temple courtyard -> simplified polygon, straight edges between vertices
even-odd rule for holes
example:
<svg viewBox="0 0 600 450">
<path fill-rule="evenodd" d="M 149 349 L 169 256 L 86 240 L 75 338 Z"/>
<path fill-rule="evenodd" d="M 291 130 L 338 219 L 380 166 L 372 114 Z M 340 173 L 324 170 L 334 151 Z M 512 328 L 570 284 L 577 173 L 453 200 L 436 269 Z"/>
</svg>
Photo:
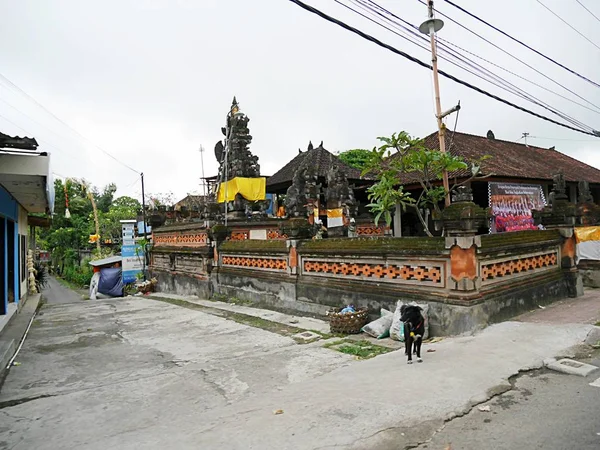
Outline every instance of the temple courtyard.
<svg viewBox="0 0 600 450">
<path fill-rule="evenodd" d="M 327 335 L 324 322 L 226 303 L 204 301 L 193 297 L 129 297 L 122 299 L 46 303 L 40 309 L 0 392 L 0 449 L 160 449 L 400 449 L 421 444 L 421 448 L 443 449 L 453 440 L 459 441 L 463 425 L 479 432 L 469 433 L 469 446 L 452 448 L 501 448 L 484 444 L 492 435 L 486 429 L 487 424 L 509 427 L 511 418 L 532 416 L 527 405 L 562 405 L 561 414 L 548 415 L 524 429 L 533 436 L 551 436 L 554 428 L 576 448 L 596 448 L 600 440 L 592 415 L 586 423 L 586 404 L 595 405 L 600 399 L 600 387 L 589 386 L 600 374 L 585 377 L 552 373 L 542 367 L 546 358 L 568 356 L 596 364 L 597 351 L 589 345 L 600 342 L 599 329 L 593 325 L 600 317 L 600 292 L 591 289 L 586 295 L 539 310 L 514 321 L 493 325 L 472 335 L 447 338 L 424 345 L 424 364 L 407 365 L 402 351 L 393 351 L 361 360 L 327 345 L 338 339 Z M 295 332 L 312 329 L 322 337 L 317 342 L 299 343 L 290 336 Z M 570 409 L 566 398 L 573 400 L 571 422 L 579 426 L 567 429 L 561 424 Z M 492 408 L 487 412 L 476 409 L 484 404 Z"/>
</svg>

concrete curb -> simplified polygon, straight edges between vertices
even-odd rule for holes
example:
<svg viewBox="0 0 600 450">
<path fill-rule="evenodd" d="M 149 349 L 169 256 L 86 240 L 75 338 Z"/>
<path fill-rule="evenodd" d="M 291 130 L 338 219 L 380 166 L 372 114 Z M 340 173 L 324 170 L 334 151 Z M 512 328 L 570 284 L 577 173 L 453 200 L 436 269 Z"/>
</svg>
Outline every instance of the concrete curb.
<svg viewBox="0 0 600 450">
<path fill-rule="evenodd" d="M 41 305 L 42 301 L 42 294 L 35 294 L 29 296 L 25 302 L 13 316 L 0 335 L 0 389 L 5 378 L 8 372 L 7 365 L 14 354 L 18 345 L 24 336 L 31 319 Z"/>
</svg>

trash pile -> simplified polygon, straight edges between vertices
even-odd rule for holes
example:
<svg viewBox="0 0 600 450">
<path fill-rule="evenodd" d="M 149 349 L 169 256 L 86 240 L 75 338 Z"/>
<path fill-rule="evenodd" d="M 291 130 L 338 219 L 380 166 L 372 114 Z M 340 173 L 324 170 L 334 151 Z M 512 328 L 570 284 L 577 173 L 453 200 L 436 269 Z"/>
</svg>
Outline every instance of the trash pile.
<svg viewBox="0 0 600 450">
<path fill-rule="evenodd" d="M 135 285 L 138 291 L 144 294 L 148 294 L 149 293 L 154 292 L 156 286 L 158 282 L 157 278 L 152 278 L 152 279 L 144 281 L 138 281 Z"/>
<path fill-rule="evenodd" d="M 361 330 L 371 336 L 378 339 L 390 338 L 397 341 L 404 342 L 404 323 L 400 320 L 401 314 L 401 308 L 405 303 L 398 299 L 394 313 L 381 307 L 380 314 L 380 318 L 373 321 L 365 325 Z M 419 304 L 415 302 L 407 303 L 407 305 L 419 306 L 424 319 L 425 330 L 423 340 L 427 340 L 429 336 L 429 322 L 428 318 L 429 304 Z"/>
</svg>

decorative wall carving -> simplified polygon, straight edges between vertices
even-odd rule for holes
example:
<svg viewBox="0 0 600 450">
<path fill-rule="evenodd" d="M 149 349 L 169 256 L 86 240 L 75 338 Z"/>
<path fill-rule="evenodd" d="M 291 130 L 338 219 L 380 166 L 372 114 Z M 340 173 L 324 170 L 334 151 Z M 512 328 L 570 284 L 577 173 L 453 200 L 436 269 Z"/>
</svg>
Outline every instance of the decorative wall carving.
<svg viewBox="0 0 600 450">
<path fill-rule="evenodd" d="M 231 267 L 280 272 L 286 272 L 288 265 L 287 261 L 288 255 L 285 255 L 273 257 L 269 256 L 235 255 L 221 255 L 221 267 Z"/>
<path fill-rule="evenodd" d="M 395 261 L 369 260 L 363 259 L 359 260 L 343 261 L 333 259 L 302 257 L 301 262 L 301 274 L 349 280 L 362 280 L 371 281 L 375 280 L 381 282 L 403 284 L 410 284 L 441 287 L 445 287 L 445 261 Z"/>
<path fill-rule="evenodd" d="M 202 246 L 206 246 L 208 242 L 208 238 L 207 233 L 203 232 L 183 233 L 175 233 L 155 233 L 153 236 L 153 240 L 154 246 L 183 246 L 187 247 Z"/>
<path fill-rule="evenodd" d="M 376 226 L 373 224 L 368 225 L 356 225 L 356 231 L 358 236 L 384 236 L 386 227 L 384 226 Z"/>
<path fill-rule="evenodd" d="M 492 262 L 487 261 L 480 263 L 480 271 L 481 279 L 483 284 L 488 284 L 496 282 L 505 281 L 508 279 L 533 273 L 558 268 L 559 264 L 558 251 L 554 250 L 550 252 L 537 253 L 527 256 L 492 261 Z"/>
</svg>

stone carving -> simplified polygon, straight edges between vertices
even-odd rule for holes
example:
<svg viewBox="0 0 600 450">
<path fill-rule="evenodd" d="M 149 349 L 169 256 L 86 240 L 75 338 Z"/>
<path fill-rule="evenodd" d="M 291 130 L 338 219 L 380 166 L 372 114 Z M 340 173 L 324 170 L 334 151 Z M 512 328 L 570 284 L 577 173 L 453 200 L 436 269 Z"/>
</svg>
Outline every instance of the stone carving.
<svg viewBox="0 0 600 450">
<path fill-rule="evenodd" d="M 550 205 L 545 207 L 540 211 L 536 210 L 532 211 L 533 217 L 536 225 L 540 224 L 546 228 L 576 225 L 578 213 L 576 205 L 570 202 L 566 193 L 566 183 L 562 171 L 559 172 L 553 176 L 553 186 L 552 191 L 549 195 Z"/>
<path fill-rule="evenodd" d="M 578 199 L 578 203 L 584 203 L 593 202 L 593 197 L 590 190 L 588 181 L 579 181 L 578 184 L 579 195 Z"/>
<path fill-rule="evenodd" d="M 452 202 L 473 202 L 473 197 L 472 190 L 469 186 L 461 185 L 456 188 L 452 193 Z"/>
<path fill-rule="evenodd" d="M 554 192 L 553 200 L 563 199 L 568 199 L 566 192 L 566 184 L 562 170 L 561 169 L 558 173 L 553 176 L 553 187 L 552 191 Z"/>
<path fill-rule="evenodd" d="M 237 177 L 248 178 L 260 177 L 260 167 L 257 157 L 250 152 L 249 147 L 252 140 L 248 126 L 249 118 L 241 112 L 236 98 L 234 96 L 231 107 L 226 119 L 226 126 L 220 129 L 225 137 L 225 142 L 220 141 L 215 144 L 215 157 L 219 163 L 219 181 L 224 182 Z M 232 215 L 239 218 L 244 217 L 252 208 L 248 201 L 238 194 L 232 202 L 226 203 L 226 206 L 222 206 L 223 213 Z"/>
<path fill-rule="evenodd" d="M 587 181 L 579 181 L 578 185 L 579 195 L 577 205 L 577 214 L 579 217 L 579 224 L 586 226 L 590 226 L 598 224 L 600 221 L 600 206 L 595 204 Z"/>
<path fill-rule="evenodd" d="M 307 213 L 306 189 L 305 166 L 300 166 L 293 175 L 292 185 L 287 190 L 284 204 L 289 217 L 305 217 Z"/>
</svg>

